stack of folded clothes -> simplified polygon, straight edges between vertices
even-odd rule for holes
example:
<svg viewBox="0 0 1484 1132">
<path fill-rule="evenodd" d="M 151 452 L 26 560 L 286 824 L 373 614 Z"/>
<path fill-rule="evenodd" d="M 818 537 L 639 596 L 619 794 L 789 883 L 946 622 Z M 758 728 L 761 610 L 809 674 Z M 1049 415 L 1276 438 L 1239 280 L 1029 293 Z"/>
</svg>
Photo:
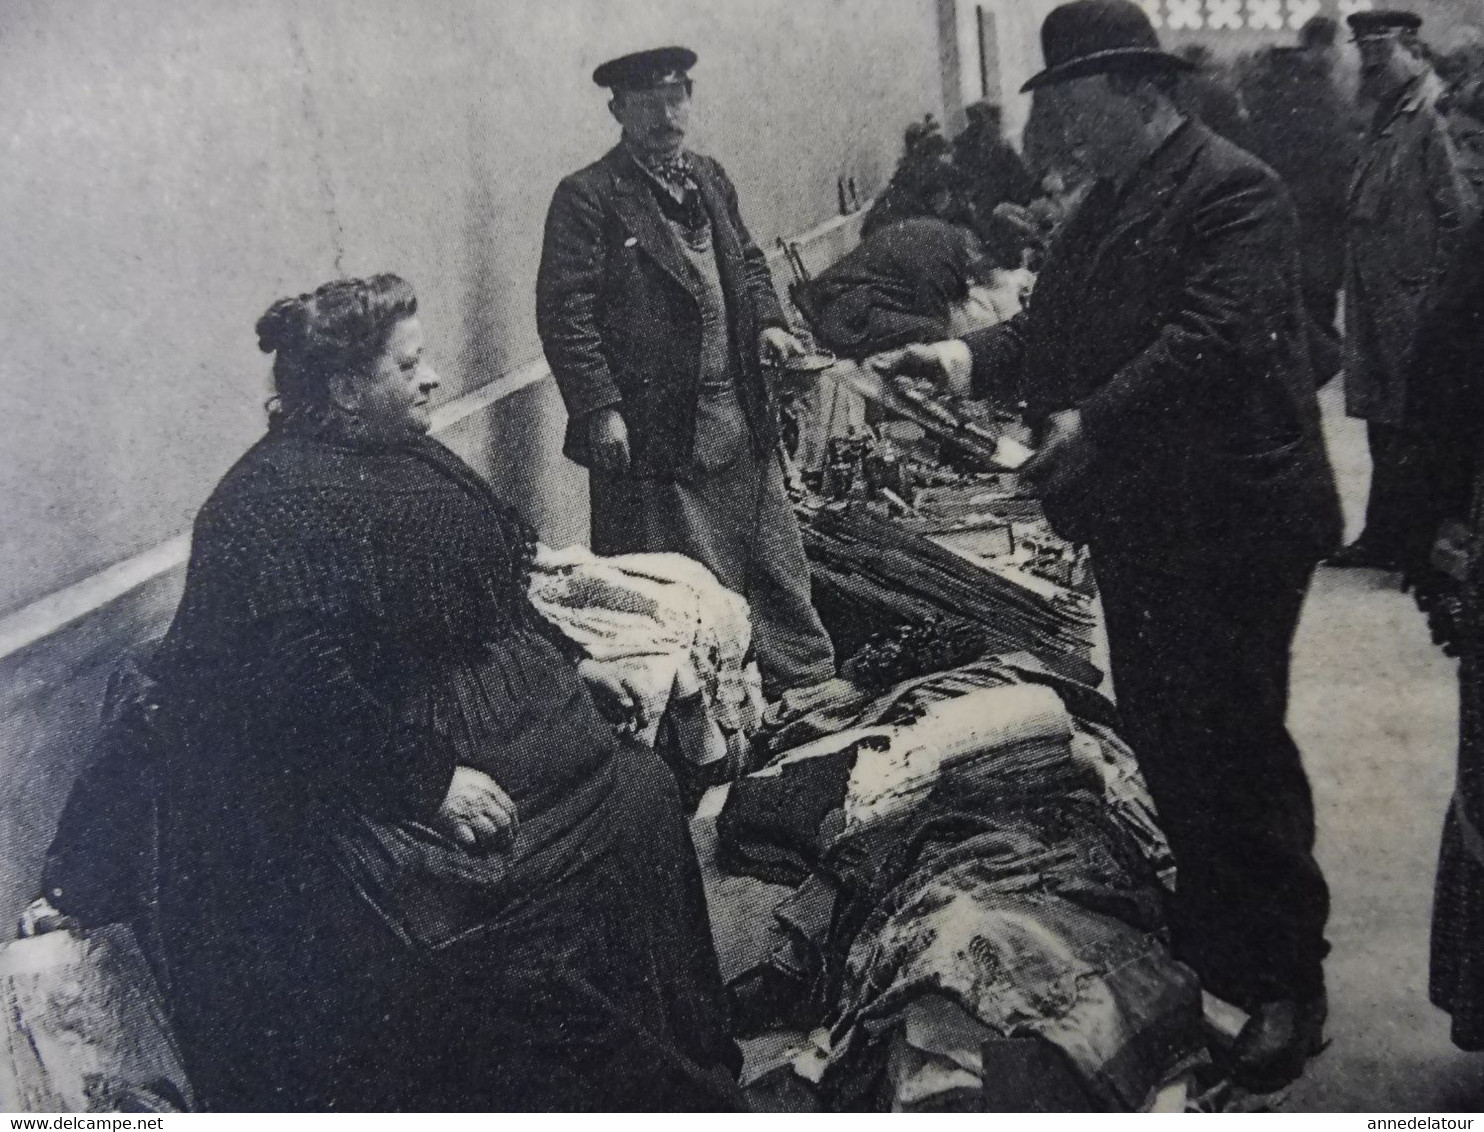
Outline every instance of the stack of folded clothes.
<svg viewBox="0 0 1484 1132">
<path fill-rule="evenodd" d="M 1196 977 L 1168 955 L 1161 903 L 1170 859 L 1130 754 L 1106 726 L 1079 713 L 1111 718 L 1107 702 L 1030 661 L 1007 657 L 904 683 L 882 695 L 840 704 L 790 724 L 796 741 L 762 770 L 734 784 L 718 823 L 722 867 L 798 887 L 777 910 L 776 946 L 769 958 L 733 981 L 743 1026 L 829 1027 L 818 1087 L 826 1104 L 841 1109 L 981 1107 L 1008 1052 L 1033 1048 L 1053 1060 L 1080 1106 L 1134 1111 L 1202 1054 L 1201 1003 Z"/>
<path fill-rule="evenodd" d="M 540 547 L 528 591 L 537 610 L 592 659 L 625 675 L 629 686 L 641 692 L 649 727 L 639 738 L 653 745 L 661 719 L 670 706 L 697 701 L 705 717 L 701 727 L 684 727 L 677 732 L 687 761 L 702 766 L 723 760 L 734 765 L 744 764 L 763 711 L 760 676 L 752 656 L 750 615 L 745 599 L 722 586 L 704 566 L 683 555 L 662 553 L 599 557 L 579 546 L 556 550 Z"/>
</svg>

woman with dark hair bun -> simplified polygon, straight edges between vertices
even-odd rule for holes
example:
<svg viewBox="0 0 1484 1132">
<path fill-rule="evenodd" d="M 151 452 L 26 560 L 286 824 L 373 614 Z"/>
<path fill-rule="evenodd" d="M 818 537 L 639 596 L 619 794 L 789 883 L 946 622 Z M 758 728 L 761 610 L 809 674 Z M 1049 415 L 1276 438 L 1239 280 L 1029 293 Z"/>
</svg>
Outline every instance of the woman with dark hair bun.
<svg viewBox="0 0 1484 1132">
<path fill-rule="evenodd" d="M 185 595 L 155 664 L 164 763 L 158 908 L 162 977 L 193 1084 L 213 1110 L 712 1109 L 740 1107 L 738 1051 L 725 1032 L 724 998 L 693 849 L 668 772 L 649 751 L 618 742 L 581 677 L 569 648 L 526 600 L 533 534 L 469 467 L 427 434 L 434 388 L 413 288 L 393 274 L 336 282 L 272 305 L 257 324 L 260 346 L 275 357 L 269 432 L 225 476 L 197 517 Z"/>
</svg>

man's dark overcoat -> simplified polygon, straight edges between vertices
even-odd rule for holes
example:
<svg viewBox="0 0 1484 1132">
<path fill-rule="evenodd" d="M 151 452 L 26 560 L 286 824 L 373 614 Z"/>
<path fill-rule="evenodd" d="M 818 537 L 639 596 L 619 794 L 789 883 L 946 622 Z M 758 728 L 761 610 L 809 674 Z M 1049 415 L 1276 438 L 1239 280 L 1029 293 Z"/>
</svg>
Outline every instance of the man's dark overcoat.
<svg viewBox="0 0 1484 1132">
<path fill-rule="evenodd" d="M 1296 215 L 1281 181 L 1265 165 L 1195 121 L 1186 121 L 1120 192 L 1100 183 L 1068 223 L 1049 255 L 1028 310 L 1010 335 L 985 331 L 969 338 L 977 373 L 1004 367 L 1019 352 L 1018 389 L 1034 419 L 1076 406 L 1098 455 L 1091 474 L 1046 502 L 1047 513 L 1063 535 L 1092 545 L 1097 553 L 1143 562 L 1165 574 L 1216 569 L 1274 546 L 1325 553 L 1341 535 L 1338 497 L 1323 445 L 1302 303 Z"/>
<path fill-rule="evenodd" d="M 569 412 L 565 454 L 587 466 L 587 414 L 613 406 L 622 414 L 630 436 L 633 477 L 685 480 L 692 474 L 696 414 L 701 368 L 702 325 L 700 276 L 681 251 L 640 168 L 621 144 L 596 162 L 566 177 L 557 189 L 548 214 L 537 291 L 537 320 L 545 353 Z M 774 405 L 759 360 L 759 333 L 766 326 L 788 327 L 763 256 L 741 221 L 735 189 L 719 162 L 692 153 L 693 175 L 713 225 L 714 245 L 727 308 L 739 393 L 759 453 L 770 451 L 777 439 Z"/>
</svg>

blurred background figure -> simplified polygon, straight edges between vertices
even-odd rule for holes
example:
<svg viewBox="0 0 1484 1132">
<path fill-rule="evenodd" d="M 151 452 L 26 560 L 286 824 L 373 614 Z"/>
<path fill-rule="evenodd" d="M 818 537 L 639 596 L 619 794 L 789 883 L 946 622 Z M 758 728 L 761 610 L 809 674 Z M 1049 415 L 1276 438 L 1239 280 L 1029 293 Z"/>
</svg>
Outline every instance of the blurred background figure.
<svg viewBox="0 0 1484 1132">
<path fill-rule="evenodd" d="M 911 343 L 935 341 L 948 336 L 953 308 L 968 298 L 971 285 L 987 280 L 988 271 L 978 239 L 969 227 L 928 216 L 916 216 L 875 228 L 859 245 L 808 285 L 817 338 L 837 353 L 856 358 Z"/>
<path fill-rule="evenodd" d="M 1459 45 L 1437 59 L 1435 65 L 1444 88 L 1439 104 L 1457 152 L 1459 167 L 1477 197 L 1484 189 L 1484 41 L 1475 40 Z"/>
<path fill-rule="evenodd" d="M 913 123 L 905 130 L 903 155 L 886 188 L 881 192 L 863 220 L 861 232 L 863 237 L 896 221 L 927 216 L 972 227 L 968 180 L 954 162 L 953 150 L 935 117 L 929 114 L 922 121 Z"/>
<path fill-rule="evenodd" d="M 1243 148 L 1249 148 L 1249 113 L 1236 82 L 1228 69 L 1220 64 L 1209 47 L 1193 43 L 1175 53 L 1191 65 L 1192 70 L 1180 76 L 1175 92 L 1175 102 L 1182 112 L 1198 119 L 1210 129 Z"/>
<path fill-rule="evenodd" d="M 1330 561 L 1335 566 L 1401 569 L 1414 578 L 1425 571 L 1437 525 L 1435 432 L 1428 431 L 1430 390 L 1417 366 L 1418 333 L 1425 315 L 1436 307 L 1446 287 L 1448 270 L 1475 207 L 1438 104 L 1442 88 L 1417 35 L 1422 18 L 1410 12 L 1370 11 L 1348 17 L 1361 57 L 1361 96 L 1376 108 L 1348 195 L 1345 359 L 1347 412 L 1367 422 L 1373 469 L 1364 532 Z"/>
<path fill-rule="evenodd" d="M 1244 68 L 1243 89 L 1248 117 L 1248 148 L 1281 176 L 1292 198 L 1300 221 L 1304 305 L 1315 327 L 1316 367 L 1322 381 L 1333 377 L 1341 364 L 1336 312 L 1344 274 L 1346 189 L 1353 172 L 1359 145 L 1355 109 L 1337 86 L 1334 76 L 1333 25 L 1328 21 L 1310 21 L 1298 46 L 1273 47 L 1257 53 Z"/>
<path fill-rule="evenodd" d="M 1002 205 L 1026 206 L 1037 197 L 1036 178 L 1032 177 L 1020 155 L 1003 135 L 1003 113 L 998 102 L 983 99 L 965 108 L 970 124 L 953 140 L 953 163 L 965 179 L 975 228 L 990 258 L 1000 267 L 1018 267 L 1025 234 L 1006 220 Z"/>
</svg>

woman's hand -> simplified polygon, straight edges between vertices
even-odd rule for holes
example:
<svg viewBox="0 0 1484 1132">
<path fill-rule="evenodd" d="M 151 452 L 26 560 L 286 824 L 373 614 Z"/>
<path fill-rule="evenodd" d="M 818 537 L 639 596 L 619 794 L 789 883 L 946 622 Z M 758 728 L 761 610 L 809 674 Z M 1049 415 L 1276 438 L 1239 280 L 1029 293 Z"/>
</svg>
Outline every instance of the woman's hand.
<svg viewBox="0 0 1484 1132">
<path fill-rule="evenodd" d="M 35 900 L 23 910 L 19 920 L 17 933 L 20 938 L 29 938 L 57 931 L 81 931 L 81 923 L 73 917 L 61 912 L 44 897 Z"/>
<path fill-rule="evenodd" d="M 506 793 L 486 774 L 470 767 L 458 766 L 454 771 L 447 794 L 439 809 L 438 820 L 464 847 L 486 853 L 512 849 L 518 830 L 518 818 L 516 806 Z"/>
<path fill-rule="evenodd" d="M 638 734 L 646 729 L 648 722 L 641 693 L 628 674 L 619 669 L 590 660 L 583 660 L 577 669 L 585 682 L 599 710 L 615 727 L 620 734 Z"/>
</svg>

